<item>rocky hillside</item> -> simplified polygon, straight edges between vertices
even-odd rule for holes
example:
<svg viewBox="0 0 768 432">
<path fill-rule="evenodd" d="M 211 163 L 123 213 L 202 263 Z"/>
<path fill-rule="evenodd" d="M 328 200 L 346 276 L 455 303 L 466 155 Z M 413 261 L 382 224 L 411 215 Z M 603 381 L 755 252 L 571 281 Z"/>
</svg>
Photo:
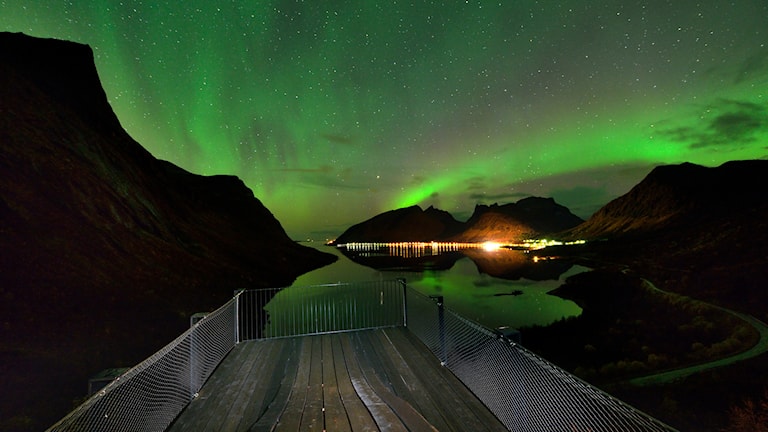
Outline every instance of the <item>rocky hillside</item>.
<svg viewBox="0 0 768 432">
<path fill-rule="evenodd" d="M 458 241 L 477 242 L 491 239 L 499 241 L 514 241 L 559 232 L 576 226 L 585 221 L 574 215 L 565 207 L 556 203 L 553 198 L 528 197 L 517 202 L 500 205 L 495 204 L 490 206 L 478 205 L 470 218 L 466 223 L 463 231 L 455 237 Z"/>
<path fill-rule="evenodd" d="M 122 129 L 101 88 L 90 47 L 68 42 L 32 38 L 20 34 L 0 33 L 0 198 L 0 391 L 14 398 L 0 398 L 0 430 L 40 430 L 72 408 L 71 400 L 82 395 L 88 375 L 108 367 L 133 365 L 176 336 L 187 325 L 189 314 L 218 306 L 231 296 L 236 288 L 289 285 L 298 275 L 331 262 L 336 258 L 299 245 L 289 239 L 279 222 L 238 178 L 227 176 L 206 177 L 192 174 L 168 162 L 157 160 Z"/>
<path fill-rule="evenodd" d="M 550 198 L 529 197 L 514 203 L 502 205 L 495 204 L 490 206 L 478 205 L 469 220 L 464 223 L 457 221 L 447 212 L 430 207 L 422 211 L 420 207 L 415 206 L 386 212 L 351 227 L 336 239 L 336 243 L 363 242 L 434 241 L 480 242 L 491 240 L 512 242 L 539 235 L 558 232 L 575 227 L 584 221 Z"/>
<path fill-rule="evenodd" d="M 749 160 L 728 162 L 718 167 L 710 168 L 689 163 L 657 167 L 642 181 L 627 193 L 604 206 L 584 223 L 573 230 L 573 236 L 585 238 L 613 238 L 629 236 L 646 236 L 653 233 L 660 234 L 673 231 L 678 234 L 702 228 L 706 230 L 726 233 L 738 227 L 741 221 L 750 226 L 764 213 L 768 205 L 768 190 L 764 185 L 768 175 L 768 160 Z"/>
<path fill-rule="evenodd" d="M 763 320 L 768 318 L 768 268 L 765 264 L 768 259 L 768 190 L 764 186 L 768 177 L 768 160 L 729 161 L 717 167 L 704 167 L 688 163 L 657 167 L 629 192 L 604 206 L 588 220 L 571 231 L 568 236 L 593 240 L 575 253 L 590 257 L 595 265 L 602 263 L 619 263 L 630 266 L 664 288 L 752 314 Z"/>
<path fill-rule="evenodd" d="M 541 253 L 585 259 L 586 265 L 600 270 L 580 274 L 569 279 L 566 286 L 552 293 L 576 300 L 584 309 L 582 316 L 568 323 L 557 323 L 541 333 L 524 334 L 531 349 L 568 369 L 578 362 L 582 373 L 591 369 L 589 362 L 602 361 L 610 367 L 598 366 L 599 375 L 583 375 L 587 380 L 603 379 L 618 371 L 611 366 L 622 364 L 638 366 L 653 359 L 690 359 L 743 343 L 744 322 L 714 319 L 715 308 L 700 308 L 702 301 L 749 315 L 768 323 L 768 190 L 764 186 L 768 177 L 768 161 L 764 160 L 730 161 L 712 168 L 687 163 L 657 167 L 629 192 L 606 205 L 583 224 L 573 230 L 574 236 L 593 240 L 580 247 L 548 248 Z M 613 394 L 641 409 L 683 430 L 724 430 L 734 406 L 742 406 L 744 400 L 758 400 L 768 384 L 768 369 L 764 354 L 753 359 L 698 374 L 666 384 L 644 388 L 627 386 Z M 656 294 L 648 299 L 638 295 L 651 286 L 645 282 L 632 286 L 641 277 L 662 290 L 686 296 L 664 295 L 675 299 L 675 310 L 663 310 L 669 306 L 649 300 L 665 298 Z M 701 342 L 724 330 L 730 331 L 708 350 L 697 350 Z M 602 347 L 597 351 L 581 350 L 585 346 Z M 620 360 L 608 361 L 612 349 Z M 536 344 L 550 342 L 548 349 L 539 349 Z M 751 430 L 748 421 L 745 427 L 727 430 Z M 647 335 L 655 335 L 645 342 L 637 342 Z M 638 353 L 638 360 L 631 360 L 632 352 Z M 700 328 L 697 323 L 711 323 Z"/>
</svg>

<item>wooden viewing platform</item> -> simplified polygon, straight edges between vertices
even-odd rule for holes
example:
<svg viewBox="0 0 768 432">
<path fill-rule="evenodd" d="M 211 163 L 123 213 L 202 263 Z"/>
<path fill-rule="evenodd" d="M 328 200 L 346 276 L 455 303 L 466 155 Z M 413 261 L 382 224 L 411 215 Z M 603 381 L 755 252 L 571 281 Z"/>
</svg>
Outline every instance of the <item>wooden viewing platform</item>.
<svg viewBox="0 0 768 432">
<path fill-rule="evenodd" d="M 503 424 L 448 370 L 444 368 L 419 339 L 404 327 L 249 341 L 238 344 L 227 356 L 195 398 L 168 429 L 173 432 L 184 431 L 431 431 L 507 431 Z"/>
<path fill-rule="evenodd" d="M 673 432 L 672 428 L 576 378 L 505 337 L 460 316 L 443 306 L 442 297 L 430 298 L 410 289 L 402 280 L 279 289 L 245 290 L 194 324 L 186 332 L 135 367 L 131 368 L 47 430 L 51 432 L 112 431 L 412 431 L 538 431 L 612 430 L 647 432 Z"/>
</svg>

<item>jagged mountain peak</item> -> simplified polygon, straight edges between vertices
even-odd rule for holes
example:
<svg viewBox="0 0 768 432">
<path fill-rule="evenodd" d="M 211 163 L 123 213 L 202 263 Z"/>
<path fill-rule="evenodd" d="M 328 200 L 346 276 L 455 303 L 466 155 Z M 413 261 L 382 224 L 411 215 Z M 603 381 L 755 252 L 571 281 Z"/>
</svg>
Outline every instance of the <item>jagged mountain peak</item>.
<svg viewBox="0 0 768 432">
<path fill-rule="evenodd" d="M 424 211 L 417 206 L 385 212 L 351 227 L 336 239 L 336 243 L 359 242 L 428 241 L 441 240 L 474 242 L 491 240 L 512 242 L 540 234 L 559 232 L 573 227 L 584 221 L 571 213 L 566 207 L 557 204 L 553 198 L 528 197 L 517 202 L 500 205 L 496 203 L 489 205 L 477 204 L 472 215 L 466 223 L 458 222 L 449 212 L 431 207 Z"/>
</svg>

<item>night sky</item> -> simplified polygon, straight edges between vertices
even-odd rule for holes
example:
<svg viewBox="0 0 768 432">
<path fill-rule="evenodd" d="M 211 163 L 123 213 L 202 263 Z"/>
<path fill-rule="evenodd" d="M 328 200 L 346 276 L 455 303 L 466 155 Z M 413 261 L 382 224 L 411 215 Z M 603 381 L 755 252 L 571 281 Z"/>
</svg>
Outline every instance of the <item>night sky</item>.
<svg viewBox="0 0 768 432">
<path fill-rule="evenodd" d="M 125 129 L 153 154 L 198 174 L 231 174 L 240 176 L 294 238 L 331 239 L 349 226 L 387 210 L 416 204 L 450 210 L 459 220 L 468 217 L 476 203 L 513 202 L 530 195 L 552 197 L 584 218 L 640 181 L 656 165 L 688 161 L 714 167 L 727 160 L 766 158 L 768 141 L 768 2 L 764 0 L 644 1 L 394 1 L 109 1 L 0 0 L 0 30 L 84 42 L 94 49 L 98 70 L 108 98 Z"/>
</svg>

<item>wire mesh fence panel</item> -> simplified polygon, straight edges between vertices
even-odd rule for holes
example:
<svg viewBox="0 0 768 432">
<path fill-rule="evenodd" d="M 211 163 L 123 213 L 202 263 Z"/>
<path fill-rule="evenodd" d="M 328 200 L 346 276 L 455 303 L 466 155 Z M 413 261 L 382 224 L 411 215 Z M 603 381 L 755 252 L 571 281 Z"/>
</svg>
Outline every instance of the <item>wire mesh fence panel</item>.
<svg viewBox="0 0 768 432">
<path fill-rule="evenodd" d="M 599 390 L 490 330 L 460 316 L 438 303 L 442 299 L 432 299 L 410 289 L 407 293 L 408 312 L 407 317 L 408 328 L 421 339 L 437 358 L 457 376 L 512 431 L 551 431 L 555 430 L 582 431 L 605 430 L 638 431 L 674 431 L 670 427 Z"/>
<path fill-rule="evenodd" d="M 264 289 L 244 291 L 240 296 L 239 320 L 240 336 L 241 340 L 316 334 L 403 325 L 404 314 L 403 285 L 396 280 L 346 284 L 320 285 L 279 289 Z"/>
<path fill-rule="evenodd" d="M 669 431 L 673 429 L 587 384 L 516 344 L 444 307 L 441 297 L 430 298 L 406 287 L 403 280 L 239 291 L 232 300 L 207 316 L 174 341 L 108 385 L 52 427 L 48 431 L 163 431 L 170 424 L 196 394 L 216 367 L 237 342 L 252 339 L 293 336 L 406 325 L 511 431 L 592 430 Z"/>
<path fill-rule="evenodd" d="M 236 298 L 227 303 L 207 316 L 165 347 L 119 377 L 47 430 L 55 431 L 163 431 L 191 400 L 219 363 L 235 344 L 235 334 L 233 330 L 236 310 Z"/>
<path fill-rule="evenodd" d="M 302 335 L 402 325 L 404 318 L 404 282 L 392 280 L 386 281 L 240 291 L 228 302 L 196 323 L 186 332 L 165 347 L 119 377 L 51 427 L 48 431 L 163 431 L 171 423 L 196 394 L 221 361 L 236 343 L 250 339 Z"/>
</svg>

